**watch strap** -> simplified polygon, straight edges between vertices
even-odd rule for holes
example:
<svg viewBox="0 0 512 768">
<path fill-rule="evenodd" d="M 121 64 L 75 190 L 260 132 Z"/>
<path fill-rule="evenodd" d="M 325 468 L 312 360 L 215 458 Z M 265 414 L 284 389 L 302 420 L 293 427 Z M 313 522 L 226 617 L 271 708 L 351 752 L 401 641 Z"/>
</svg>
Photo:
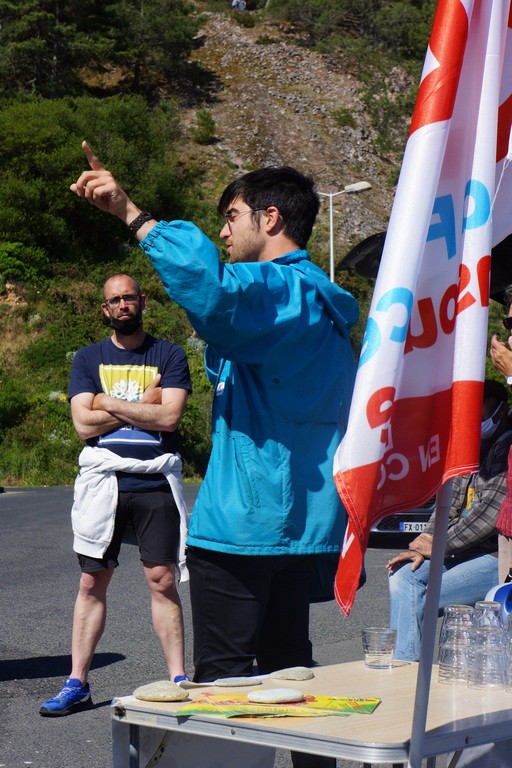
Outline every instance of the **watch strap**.
<svg viewBox="0 0 512 768">
<path fill-rule="evenodd" d="M 128 230 L 131 234 L 135 234 L 141 227 L 145 223 L 150 220 L 154 218 L 152 214 L 146 211 L 142 212 L 134 219 L 127 225 Z"/>
</svg>

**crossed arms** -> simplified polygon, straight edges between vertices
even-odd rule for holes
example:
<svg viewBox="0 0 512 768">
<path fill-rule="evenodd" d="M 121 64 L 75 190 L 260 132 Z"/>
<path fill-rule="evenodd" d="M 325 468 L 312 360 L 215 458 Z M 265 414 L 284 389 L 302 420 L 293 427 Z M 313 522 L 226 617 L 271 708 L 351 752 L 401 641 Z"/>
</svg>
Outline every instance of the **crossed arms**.
<svg viewBox="0 0 512 768">
<path fill-rule="evenodd" d="M 157 375 L 151 384 L 147 387 L 141 400 L 137 402 L 131 402 L 112 397 L 106 394 L 80 393 L 71 398 L 71 413 L 74 426 L 80 438 L 86 440 L 106 433 L 127 424 L 146 430 L 172 432 L 176 430 L 183 414 L 188 394 L 187 390 L 179 388 L 162 388 L 158 386 L 161 376 Z"/>
</svg>

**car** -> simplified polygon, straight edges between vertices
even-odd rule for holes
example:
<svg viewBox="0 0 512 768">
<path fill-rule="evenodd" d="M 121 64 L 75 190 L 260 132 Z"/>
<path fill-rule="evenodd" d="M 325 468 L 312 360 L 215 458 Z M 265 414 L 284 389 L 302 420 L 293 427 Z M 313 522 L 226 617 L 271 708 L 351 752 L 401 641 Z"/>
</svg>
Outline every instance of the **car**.
<svg viewBox="0 0 512 768">
<path fill-rule="evenodd" d="M 371 527 L 369 542 L 369 547 L 399 549 L 407 548 L 409 542 L 424 530 L 435 508 L 436 496 L 434 496 L 422 505 L 399 513 L 394 513 L 382 519 Z"/>
</svg>

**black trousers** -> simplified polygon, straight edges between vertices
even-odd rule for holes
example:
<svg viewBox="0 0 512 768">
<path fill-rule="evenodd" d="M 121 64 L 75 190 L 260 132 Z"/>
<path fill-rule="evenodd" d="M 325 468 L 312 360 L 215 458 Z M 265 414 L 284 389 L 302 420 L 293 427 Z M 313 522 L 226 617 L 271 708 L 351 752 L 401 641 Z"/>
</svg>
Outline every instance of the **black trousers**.
<svg viewBox="0 0 512 768">
<path fill-rule="evenodd" d="M 190 590 L 194 639 L 194 681 L 209 682 L 221 677 L 252 675 L 255 659 L 260 675 L 292 666 L 311 666 L 313 662 L 309 628 L 310 582 L 315 560 L 314 556 L 239 556 L 191 547 L 187 551 L 187 565 L 190 576 Z M 293 768 L 336 768 L 336 759 L 292 752 Z"/>
<path fill-rule="evenodd" d="M 312 648 L 309 638 L 309 605 L 311 572 L 314 565 L 314 556 L 239 556 L 191 547 L 187 552 L 194 638 L 194 650 L 195 680 L 205 682 L 228 676 L 250 676 L 253 672 L 253 661 L 257 661 L 259 674 L 263 674 L 291 666 L 312 666 Z"/>
</svg>

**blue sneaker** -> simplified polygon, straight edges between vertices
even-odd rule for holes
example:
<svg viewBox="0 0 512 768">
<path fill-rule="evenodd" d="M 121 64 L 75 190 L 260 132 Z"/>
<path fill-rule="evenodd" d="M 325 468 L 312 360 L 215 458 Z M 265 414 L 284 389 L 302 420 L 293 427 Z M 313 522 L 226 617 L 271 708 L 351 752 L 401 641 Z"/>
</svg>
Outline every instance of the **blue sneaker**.
<svg viewBox="0 0 512 768">
<path fill-rule="evenodd" d="M 52 717 L 61 716 L 65 716 L 80 711 L 90 709 L 93 705 L 91 697 L 89 684 L 83 685 L 79 679 L 73 678 L 68 678 L 65 682 L 64 686 L 60 692 L 53 698 L 43 703 L 39 709 L 39 715 Z"/>
<path fill-rule="evenodd" d="M 179 685 L 182 682 L 186 681 L 190 681 L 190 678 L 186 675 L 178 675 L 174 677 L 173 681 L 174 683 Z"/>
</svg>

